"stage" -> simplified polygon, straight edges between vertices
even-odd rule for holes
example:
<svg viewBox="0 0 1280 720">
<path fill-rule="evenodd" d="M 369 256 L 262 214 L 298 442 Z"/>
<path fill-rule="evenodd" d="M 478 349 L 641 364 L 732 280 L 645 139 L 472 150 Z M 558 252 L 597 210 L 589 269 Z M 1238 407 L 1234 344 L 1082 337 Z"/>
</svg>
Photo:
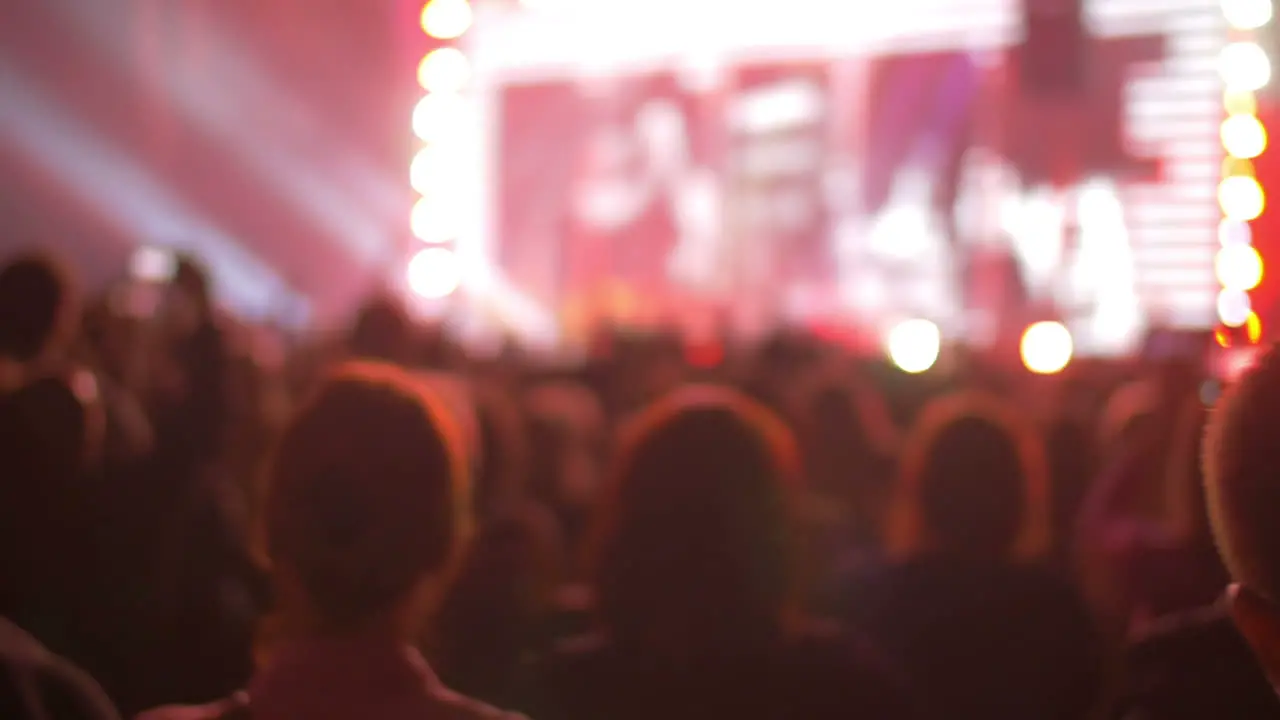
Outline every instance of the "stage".
<svg viewBox="0 0 1280 720">
<path fill-rule="evenodd" d="M 710 0 L 658 6 L 609 0 L 542 8 L 482 7 L 470 38 L 482 132 L 469 250 L 504 300 L 552 343 L 574 342 L 597 321 L 684 326 L 722 323 L 746 335 L 781 323 L 846 324 L 877 336 L 906 318 L 928 318 L 953 339 L 980 346 L 1003 323 L 1058 317 L 1070 327 L 1082 354 L 1128 353 L 1149 326 L 1210 327 L 1214 322 L 1221 88 L 1214 60 L 1226 34 L 1216 0 L 1116 0 L 1088 5 L 1094 35 L 1084 91 L 1078 98 L 1035 98 L 1024 93 L 1010 51 L 1018 30 L 1017 3 L 1006 0 L 911 0 L 894 4 L 895 13 L 831 9 L 825 4 L 731 4 Z M 490 302 L 484 323 L 505 314 Z"/>
</svg>

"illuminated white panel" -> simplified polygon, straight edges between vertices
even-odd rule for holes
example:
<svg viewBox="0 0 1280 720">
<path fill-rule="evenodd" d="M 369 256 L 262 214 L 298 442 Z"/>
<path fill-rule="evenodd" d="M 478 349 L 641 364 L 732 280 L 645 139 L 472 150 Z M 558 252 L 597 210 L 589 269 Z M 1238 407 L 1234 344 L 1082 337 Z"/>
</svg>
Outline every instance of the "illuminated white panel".
<svg viewBox="0 0 1280 720">
<path fill-rule="evenodd" d="M 788 57 L 815 60 L 825 57 L 954 49 L 988 49 L 1013 42 L 1019 33 L 1018 0 L 893 0 L 886 2 L 799 0 L 559 0 L 545 11 L 482 6 L 472 40 L 478 80 L 491 88 L 510 82 L 677 67 L 694 56 L 727 65 L 741 61 Z M 1214 196 L 1222 150 L 1218 137 L 1222 86 L 1216 71 L 1216 57 L 1228 30 L 1217 0 L 1085 0 L 1089 24 L 1100 37 L 1164 34 L 1166 60 L 1136 70 L 1126 91 L 1127 141 L 1136 152 L 1160 158 L 1161 183 L 1123 186 L 1121 195 L 1130 225 L 1139 291 L 1144 303 L 1175 324 L 1209 327 L 1215 320 L 1217 287 L 1210 249 L 1215 246 L 1219 214 Z"/>
</svg>

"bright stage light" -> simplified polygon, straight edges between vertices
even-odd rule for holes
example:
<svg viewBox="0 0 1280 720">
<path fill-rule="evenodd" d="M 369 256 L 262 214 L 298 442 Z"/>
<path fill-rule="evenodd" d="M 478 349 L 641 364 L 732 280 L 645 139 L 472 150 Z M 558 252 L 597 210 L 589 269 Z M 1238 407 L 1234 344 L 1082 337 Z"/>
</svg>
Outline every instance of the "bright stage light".
<svg viewBox="0 0 1280 720">
<path fill-rule="evenodd" d="M 409 174 L 411 187 L 420 194 L 434 199 L 449 198 L 451 202 L 458 199 L 463 194 L 458 185 L 467 176 L 466 155 L 461 149 L 444 145 L 432 145 L 419 150 L 410 163 Z"/>
<path fill-rule="evenodd" d="M 461 37 L 470 29 L 474 18 L 469 0 L 430 0 L 423 9 L 421 20 L 423 30 L 431 37 L 443 40 L 451 40 Z"/>
<path fill-rule="evenodd" d="M 1256 95 L 1251 91 L 1238 91 L 1229 89 L 1224 92 L 1223 105 L 1228 115 L 1235 115 L 1239 114 L 1256 115 L 1258 111 Z"/>
<path fill-rule="evenodd" d="M 1256 312 L 1250 311 L 1245 324 L 1247 338 L 1251 344 L 1256 344 L 1262 339 L 1262 323 L 1260 318 Z"/>
<path fill-rule="evenodd" d="M 410 219 L 411 230 L 414 236 L 425 243 L 434 244 L 444 243 L 456 240 L 461 231 L 462 223 L 457 204 L 424 197 L 419 199 L 412 208 Z"/>
<path fill-rule="evenodd" d="M 1058 373 L 1065 369 L 1072 359 L 1074 348 L 1073 338 L 1070 332 L 1061 322 L 1038 322 L 1028 327 L 1022 336 L 1020 350 L 1024 366 L 1033 373 L 1048 375 Z"/>
<path fill-rule="evenodd" d="M 1221 286 L 1229 290 L 1245 292 L 1255 289 L 1261 283 L 1264 273 L 1263 261 L 1257 249 L 1251 246 L 1235 245 L 1221 248 L 1215 257 L 1215 272 Z"/>
<path fill-rule="evenodd" d="M 1229 25 L 1238 30 L 1251 30 L 1259 28 L 1268 23 L 1272 18 L 1273 13 L 1272 0 L 1222 0 L 1221 9 Z"/>
<path fill-rule="evenodd" d="M 937 325 L 925 319 L 915 319 L 901 322 L 890 331 L 887 344 L 888 353 L 893 363 L 904 372 L 914 374 L 922 373 L 930 369 L 936 362 L 940 354 L 941 344 L 941 334 Z"/>
<path fill-rule="evenodd" d="M 437 247 L 421 250 L 410 260 L 407 270 L 407 282 L 411 291 L 426 299 L 440 299 L 448 296 L 457 290 L 461 283 L 462 273 L 461 264 L 455 252 L 446 248 Z"/>
<path fill-rule="evenodd" d="M 1256 91 L 1267 85 L 1271 76 L 1271 65 L 1266 51 L 1256 43 L 1243 41 L 1232 43 L 1223 48 L 1219 57 L 1219 72 L 1229 91 Z"/>
<path fill-rule="evenodd" d="M 1239 327 L 1244 325 L 1252 311 L 1251 302 L 1248 293 L 1244 291 L 1234 290 L 1224 288 L 1218 295 L 1217 304 L 1218 317 L 1222 324 L 1228 327 Z"/>
<path fill-rule="evenodd" d="M 1221 209 L 1226 218 L 1237 221 L 1251 221 L 1260 216 L 1265 208 L 1266 203 L 1265 194 L 1261 186 L 1255 178 L 1247 176 L 1234 176 L 1223 179 L 1219 186 L 1218 198 Z"/>
<path fill-rule="evenodd" d="M 457 93 L 465 89 L 470 82 L 472 74 L 470 61 L 465 53 L 455 47 L 440 47 L 425 55 L 418 68 L 418 82 L 425 91 L 436 93 Z"/>
<path fill-rule="evenodd" d="M 460 137 L 470 129 L 472 117 L 467 101 L 459 95 L 451 93 L 432 93 L 423 97 L 415 107 L 412 117 L 412 125 L 415 135 L 425 142 L 434 143 L 450 142 Z"/>
<path fill-rule="evenodd" d="M 1266 131 L 1262 124 L 1256 116 L 1249 114 L 1233 115 L 1224 120 L 1221 126 L 1220 133 L 1223 146 L 1229 154 L 1239 158 L 1250 159 L 1257 157 L 1266 149 L 1268 140 Z"/>
</svg>

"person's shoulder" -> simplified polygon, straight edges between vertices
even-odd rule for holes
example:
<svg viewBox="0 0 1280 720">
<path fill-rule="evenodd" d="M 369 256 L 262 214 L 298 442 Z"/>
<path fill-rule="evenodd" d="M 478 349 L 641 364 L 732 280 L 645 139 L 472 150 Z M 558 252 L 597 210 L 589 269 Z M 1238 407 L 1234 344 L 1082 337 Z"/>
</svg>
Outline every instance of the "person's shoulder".
<svg viewBox="0 0 1280 720">
<path fill-rule="evenodd" d="M 610 660 L 616 657 L 612 652 L 614 646 L 606 636 L 594 633 L 567 636 L 555 641 L 537 662 L 535 673 L 541 683 L 555 687 L 565 683 L 575 685 L 585 679 L 600 673 L 607 673 L 613 664 Z"/>
<path fill-rule="evenodd" d="M 1126 651 L 1130 665 L 1141 666 L 1174 662 L 1193 662 L 1203 658 L 1210 662 L 1219 660 L 1223 652 L 1238 652 L 1242 656 L 1248 656 L 1247 645 L 1236 629 L 1224 607 L 1216 605 L 1173 615 L 1157 620 L 1129 645 Z"/>
<path fill-rule="evenodd" d="M 1246 642 L 1235 628 L 1224 608 L 1220 605 L 1167 617 L 1154 624 L 1126 648 L 1125 674 L 1118 703 L 1122 717 L 1239 717 L 1280 718 L 1280 705 L 1276 704 L 1273 690 L 1256 663 Z"/>
<path fill-rule="evenodd" d="M 441 708 L 441 720 L 526 720 L 522 714 L 502 710 L 450 690 L 440 690 L 437 695 Z M 176 718 L 171 719 L 162 720 L 185 720 Z"/>
<path fill-rule="evenodd" d="M 137 716 L 134 720 L 249 720 L 249 709 L 247 697 L 241 693 L 219 701 L 199 706 L 167 706 L 147 711 Z"/>
<path fill-rule="evenodd" d="M 86 673 L 66 660 L 50 651 L 31 635 L 6 619 L 0 617 L 0 672 L 8 671 L 14 678 L 23 677 L 37 681 L 56 703 L 64 704 L 75 716 L 94 720 L 116 720 L 118 715 L 112 703 L 100 686 Z"/>
<path fill-rule="evenodd" d="M 814 717 L 834 717 L 846 712 L 871 717 L 911 718 L 917 715 L 907 694 L 902 677 L 890 667 L 868 641 L 858 633 L 841 625 L 819 620 L 807 620 L 797 626 L 790 635 L 776 669 L 782 677 L 789 678 L 794 694 Z"/>
<path fill-rule="evenodd" d="M 817 619 L 806 619 L 796 624 L 789 635 L 780 658 L 788 665 L 805 666 L 811 671 L 826 669 L 835 675 L 853 679 L 860 676 L 878 680 L 887 675 L 887 670 L 870 642 L 858 632 L 838 623 Z"/>
</svg>

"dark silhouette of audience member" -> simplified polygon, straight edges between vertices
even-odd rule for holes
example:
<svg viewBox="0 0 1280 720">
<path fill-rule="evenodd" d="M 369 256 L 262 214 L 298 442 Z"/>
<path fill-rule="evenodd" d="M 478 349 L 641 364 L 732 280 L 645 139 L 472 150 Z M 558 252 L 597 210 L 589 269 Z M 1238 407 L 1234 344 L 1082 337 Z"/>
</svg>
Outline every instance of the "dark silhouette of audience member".
<svg viewBox="0 0 1280 720">
<path fill-rule="evenodd" d="M 544 621 L 562 573 L 562 538 L 555 518 L 547 508 L 525 496 L 527 466 L 524 429 L 518 409 L 494 387 L 479 387 L 474 394 L 479 447 L 472 501 L 478 526 L 475 539 L 441 607 L 438 620 L 430 630 L 428 644 L 431 658 L 442 678 L 459 691 L 492 703 L 507 705 L 517 701 L 523 670 L 533 656 L 544 649 L 549 639 Z"/>
<path fill-rule="evenodd" d="M 1166 469 L 1167 508 L 1161 521 L 1135 537 L 1131 546 L 1125 574 L 1129 579 L 1136 620 L 1139 624 L 1178 612 L 1203 608 L 1218 600 L 1230 579 L 1214 544 L 1205 502 L 1202 442 L 1208 415 L 1200 398 L 1188 398 L 1178 415 Z"/>
<path fill-rule="evenodd" d="M 1280 687 L 1280 480 L 1280 457 L 1277 453 L 1277 422 L 1280 416 L 1280 353 L 1274 346 L 1222 397 L 1205 438 L 1206 492 L 1213 530 L 1221 553 L 1234 582 L 1227 595 L 1227 607 L 1231 618 L 1274 687 Z M 1236 644 L 1222 643 L 1211 661 L 1238 668 L 1239 656 Z M 1221 708 L 1235 706 L 1236 698 L 1220 695 Z M 1252 696 L 1261 704 L 1261 688 L 1251 682 Z M 1245 691 L 1239 683 L 1212 689 Z M 1270 713 L 1280 703 L 1272 692 Z"/>
<path fill-rule="evenodd" d="M 323 383 L 286 432 L 276 452 L 266 504 L 266 548 L 272 562 L 283 639 L 243 694 L 200 711 L 181 708 L 155 711 L 151 718 L 219 718 L 240 707 L 256 720 L 295 718 L 498 718 L 503 714 L 447 690 L 412 646 L 426 610 L 434 606 L 463 546 L 469 524 L 469 475 L 461 433 L 441 400 L 424 381 L 390 365 L 356 362 L 340 367 Z"/>
<path fill-rule="evenodd" d="M 79 320 L 79 304 L 75 289 L 62 266 L 51 257 L 40 254 L 30 254 L 10 260 L 0 271 L 0 391 L 12 390 L 33 377 L 59 371 L 55 366 L 60 355 L 74 339 Z"/>
<path fill-rule="evenodd" d="M 454 689 L 493 704 L 510 705 L 522 702 L 531 664 L 547 649 L 555 634 L 554 602 L 562 575 L 562 544 L 554 516 L 537 504 L 530 503 L 493 518 L 480 528 L 465 562 L 443 602 L 429 640 L 430 656 L 441 677 Z"/>
<path fill-rule="evenodd" d="M 90 511 L 96 488 L 89 483 L 89 467 L 101 442 L 102 426 L 99 415 L 60 378 L 50 377 L 30 382 L 13 393 L 0 397 L 0 456 L 4 463 L 0 493 L 0 613 L 37 637 L 43 644 L 83 665 L 93 653 L 92 636 L 99 622 L 111 622 L 111 618 L 95 617 L 97 590 L 95 543 Z"/>
<path fill-rule="evenodd" d="M 94 680 L 73 664 L 49 651 L 31 635 L 0 617 L 0 717 L 16 720 L 118 720 L 119 715 L 104 692 Z"/>
<path fill-rule="evenodd" d="M 821 531 L 814 548 L 823 592 L 830 595 L 830 579 L 882 562 L 883 523 L 893 473 L 894 435 L 886 414 L 868 388 L 848 383 L 834 383 L 827 381 L 815 388 L 801 403 L 794 425 L 797 429 L 805 459 L 804 465 L 819 513 L 815 523 Z"/>
<path fill-rule="evenodd" d="M 348 350 L 353 357 L 392 362 L 406 362 L 413 349 L 413 323 L 400 303 L 389 297 L 372 299 L 361 308 L 355 320 L 348 342 Z"/>
<path fill-rule="evenodd" d="M 180 257 L 167 301 L 168 329 L 172 367 L 177 379 L 176 393 L 158 408 L 158 441 L 169 471 L 189 475 L 220 459 L 225 446 L 232 394 L 229 384 L 230 356 L 225 335 L 215 316 L 209 276 L 193 258 Z"/>
<path fill-rule="evenodd" d="M 767 410 L 731 390 L 695 386 L 679 390 L 644 411 L 624 438 L 610 495 L 604 501 L 594 554 L 599 633 L 567 643 L 548 659 L 539 676 L 542 694 L 534 716 L 553 720 L 654 718 L 884 718 L 910 715 L 895 688 L 846 637 L 817 630 L 799 616 L 800 573 L 793 554 L 801 547 L 793 532 L 799 476 L 796 449 L 788 432 Z"/>
<path fill-rule="evenodd" d="M 1174 538 L 1170 523 L 1172 488 L 1199 484 L 1185 473 L 1196 459 L 1176 455 L 1181 451 L 1193 451 L 1199 443 L 1191 439 L 1199 433 L 1193 428 L 1179 429 L 1176 425 L 1196 422 L 1194 418 L 1184 418 L 1186 394 L 1175 404 L 1162 397 L 1154 382 L 1129 384 L 1114 393 L 1101 420 L 1103 445 L 1111 456 L 1085 496 L 1077 520 L 1076 559 L 1083 590 L 1100 618 L 1117 634 L 1126 635 L 1143 632 L 1143 625 L 1162 613 L 1194 608 L 1212 599 L 1212 593 L 1188 599 L 1185 585 L 1179 598 L 1174 598 L 1175 587 L 1164 597 L 1151 584 L 1164 548 L 1185 543 L 1183 538 Z M 1204 563 L 1188 572 L 1202 573 Z M 1190 527 L 1184 519 L 1178 525 Z"/>
<path fill-rule="evenodd" d="M 1173 449 L 1171 488 L 1176 491 L 1173 524 L 1159 537 L 1163 542 L 1145 544 L 1132 565 L 1137 582 L 1142 583 L 1147 604 L 1156 604 L 1154 612 L 1194 609 L 1157 618 L 1128 648 L 1121 692 L 1116 707 L 1115 717 L 1157 720 L 1190 720 L 1203 717 L 1280 718 L 1280 704 L 1261 670 L 1256 667 L 1246 643 L 1232 623 L 1225 604 L 1216 602 L 1229 580 L 1214 547 L 1205 503 L 1200 436 L 1203 432 L 1206 413 L 1199 400 L 1191 400 L 1183 413 L 1181 432 Z"/>
<path fill-rule="evenodd" d="M 234 508 L 243 504 L 235 480 L 228 475 L 230 425 L 237 396 L 228 334 L 214 304 L 210 277 L 195 258 L 181 256 L 158 318 L 162 344 L 156 351 L 156 375 L 168 375 L 168 382 L 154 393 L 150 403 L 156 432 L 155 450 L 122 515 L 144 541 L 137 560 L 145 574 L 135 604 L 146 608 L 144 617 L 136 620 L 148 633 L 148 687 L 137 691 L 145 705 L 196 701 L 240 688 L 251 672 L 253 587 L 260 582 L 243 538 L 237 535 Z M 181 663 L 167 662 L 193 643 L 203 648 L 198 660 Z"/>
<path fill-rule="evenodd" d="M 1047 476 L 1042 444 L 1030 422 L 994 400 L 978 395 L 961 395 L 941 400 L 926 408 L 905 449 L 902 472 L 891 508 L 889 550 L 899 562 L 855 579 L 844 605 L 853 625 L 865 631 L 876 646 L 903 669 L 912 688 L 927 700 L 931 717 L 979 719 L 1080 718 L 1097 709 L 1101 669 L 1095 634 L 1086 608 L 1070 586 L 1034 562 L 1043 556 L 1048 541 Z"/>
</svg>

